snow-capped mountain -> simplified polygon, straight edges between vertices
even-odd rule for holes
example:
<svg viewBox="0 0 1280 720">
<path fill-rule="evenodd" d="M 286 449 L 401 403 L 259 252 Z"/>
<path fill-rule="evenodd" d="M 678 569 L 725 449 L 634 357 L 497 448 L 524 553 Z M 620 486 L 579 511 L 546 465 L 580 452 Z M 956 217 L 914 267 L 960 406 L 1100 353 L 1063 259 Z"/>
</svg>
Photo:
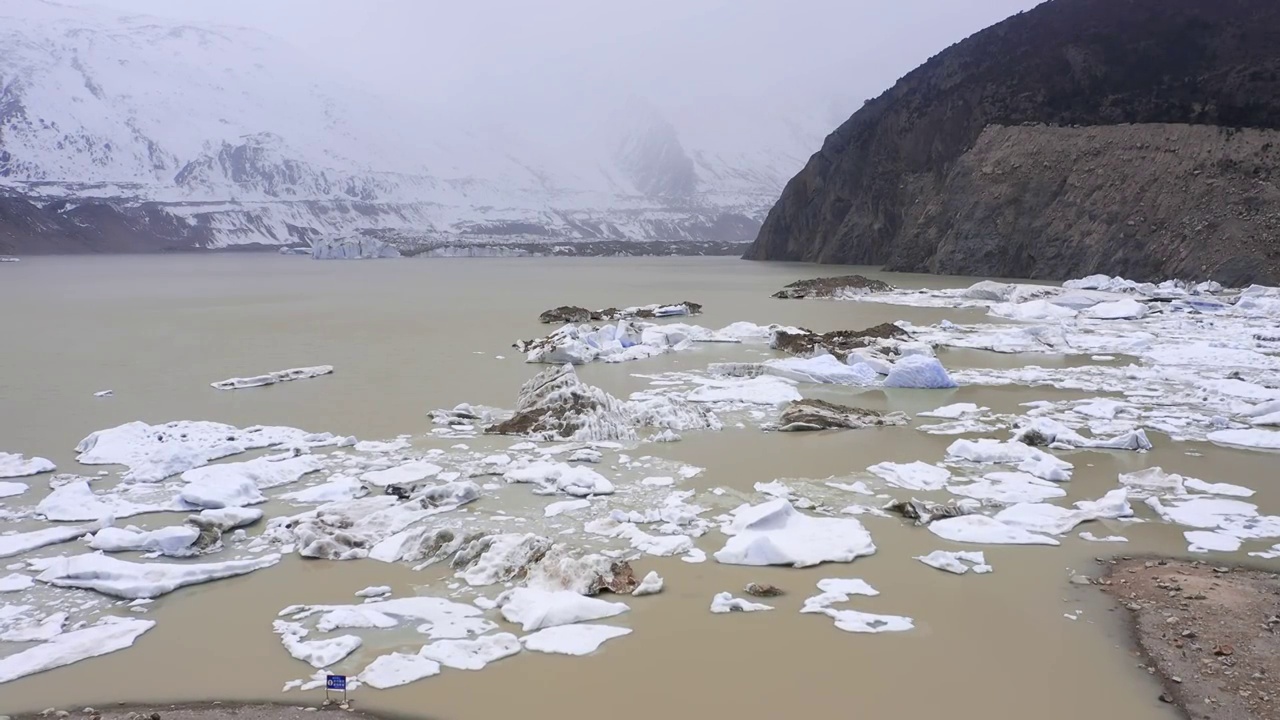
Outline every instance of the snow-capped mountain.
<svg viewBox="0 0 1280 720">
<path fill-rule="evenodd" d="M 598 116 L 578 112 L 555 132 L 542 132 L 520 112 L 476 119 L 436 102 L 434 112 L 406 107 L 320 72 L 282 42 L 260 32 L 236 28 L 196 27 L 152 17 L 119 15 L 40 0 L 5 0 L 0 5 L 0 249 L 10 252 L 149 249 L 297 243 L 317 236 L 375 231 L 437 243 L 472 243 L 512 237 L 546 240 L 696 240 L 704 237 L 749 239 L 785 183 L 820 144 L 826 118 L 762 117 L 759 109 L 722 107 L 720 120 L 703 110 L 672 113 L 631 97 Z"/>
</svg>

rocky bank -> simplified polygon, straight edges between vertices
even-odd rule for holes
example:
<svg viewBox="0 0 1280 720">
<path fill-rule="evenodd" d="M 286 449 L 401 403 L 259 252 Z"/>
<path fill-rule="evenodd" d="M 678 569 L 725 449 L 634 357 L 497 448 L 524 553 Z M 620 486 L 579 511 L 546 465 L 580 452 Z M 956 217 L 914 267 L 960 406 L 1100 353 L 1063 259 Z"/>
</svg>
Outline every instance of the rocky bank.
<svg viewBox="0 0 1280 720">
<path fill-rule="evenodd" d="M 972 36 L 933 57 L 841 125 L 786 188 L 745 257 L 749 259 L 883 265 L 887 270 L 1055 279 L 1104 273 L 1140 279 L 1211 278 L 1233 285 L 1277 282 L 1280 266 L 1280 4 L 1263 0 L 1124 0 L 1051 0 Z"/>
</svg>

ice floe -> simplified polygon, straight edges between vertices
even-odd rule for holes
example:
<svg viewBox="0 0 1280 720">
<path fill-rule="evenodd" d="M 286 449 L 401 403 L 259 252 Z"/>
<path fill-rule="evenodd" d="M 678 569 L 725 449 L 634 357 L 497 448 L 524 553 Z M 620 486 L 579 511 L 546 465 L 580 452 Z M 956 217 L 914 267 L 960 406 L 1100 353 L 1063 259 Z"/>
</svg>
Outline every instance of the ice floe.
<svg viewBox="0 0 1280 720">
<path fill-rule="evenodd" d="M 733 511 L 732 518 L 721 526 L 721 532 L 730 536 L 724 547 L 713 555 L 719 563 L 743 565 L 789 565 L 795 567 L 805 567 L 827 562 L 847 562 L 876 552 L 870 535 L 857 519 L 812 517 L 801 514 L 784 498 L 754 506 L 743 505 Z"/>
<path fill-rule="evenodd" d="M 0 558 L 13 557 L 44 547 L 67 542 L 95 532 L 103 527 L 103 523 L 95 523 L 90 525 L 70 526 L 58 526 L 37 530 L 0 535 Z"/>
<path fill-rule="evenodd" d="M 89 543 L 91 549 L 109 552 L 138 551 L 158 554 L 171 557 L 186 557 L 197 554 L 198 550 L 192 547 L 200 537 L 200 529 L 190 525 L 182 525 L 161 528 L 150 531 L 144 531 L 134 527 L 126 528 L 107 527 L 95 533 Z"/>
<path fill-rule="evenodd" d="M 202 421 L 178 421 L 154 426 L 141 422 L 133 422 L 92 433 L 76 446 L 77 461 L 89 465 L 126 465 L 130 470 L 122 477 L 133 482 L 157 482 L 207 464 L 215 460 L 260 448 L 287 446 L 296 447 L 317 447 L 337 444 L 341 439 L 328 434 L 312 434 L 295 428 L 258 426 L 241 429 L 225 424 Z"/>
<path fill-rule="evenodd" d="M 890 485 L 907 490 L 930 491 L 942 489 L 953 476 L 948 469 L 918 461 L 909 463 L 882 462 L 868 467 L 868 471 L 883 479 Z"/>
<path fill-rule="evenodd" d="M 984 515 L 971 514 L 958 517 L 945 518 L 931 522 L 927 527 L 934 534 L 944 539 L 956 542 L 986 544 L 1056 545 L 1060 544 L 1056 539 L 1021 528 Z"/>
<path fill-rule="evenodd" d="M 55 464 L 45 458 L 37 457 L 27 458 L 20 454 L 0 452 L 0 478 L 13 478 L 31 476 L 56 470 Z"/>
<path fill-rule="evenodd" d="M 952 573 L 962 575 L 971 570 L 977 574 L 984 574 L 992 571 L 992 567 L 986 563 L 985 554 L 981 552 L 969 551 L 949 551 L 937 550 L 923 556 L 916 556 L 915 559 L 931 567 Z"/>
<path fill-rule="evenodd" d="M 39 562 L 37 580 L 58 587 L 70 587 L 94 590 L 107 595 L 124 599 L 155 598 L 183 587 L 241 575 L 275 565 L 282 558 L 277 553 L 251 559 L 199 564 L 143 563 L 128 562 L 96 554 L 85 554 L 68 557 L 58 557 Z"/>
<path fill-rule="evenodd" d="M 415 460 L 393 467 L 364 473 L 360 479 L 365 482 L 377 487 L 385 487 L 395 484 L 413 483 L 434 477 L 444 470 L 441 466 L 426 460 Z"/>
<path fill-rule="evenodd" d="M 1256 429 L 1229 429 L 1210 432 L 1207 436 L 1208 441 L 1225 446 L 1259 450 L 1280 451 L 1280 431 L 1275 431 Z"/>
<path fill-rule="evenodd" d="M 303 640 L 310 632 L 300 624 L 277 620 L 272 622 L 274 631 L 280 635 L 282 643 L 291 656 L 318 668 L 327 668 L 348 656 L 363 644 L 363 639 L 355 635 L 344 635 L 336 637 L 312 640 Z"/>
<path fill-rule="evenodd" d="M 439 674 L 442 666 L 437 662 L 419 655 L 396 652 L 376 657 L 357 677 L 364 684 L 375 689 L 385 689 L 403 685 Z"/>
<path fill-rule="evenodd" d="M 34 580 L 31 576 L 20 573 L 12 573 L 8 575 L 0 578 L 0 593 L 15 592 L 25 590 L 31 588 L 34 584 Z"/>
<path fill-rule="evenodd" d="M 528 632 L 540 629 L 612 617 L 627 612 L 630 608 L 624 603 L 611 602 L 583 596 L 573 591 L 548 591 L 529 588 L 516 588 L 502 594 L 498 601 L 503 617 L 510 622 L 521 625 L 523 631 Z"/>
<path fill-rule="evenodd" d="M 773 606 L 753 602 L 739 598 L 734 598 L 730 592 L 720 592 L 713 597 L 710 606 L 710 612 L 720 614 L 734 612 L 752 612 L 774 610 Z"/>
<path fill-rule="evenodd" d="M 773 376 L 763 376 L 754 378 L 736 379 L 721 379 L 711 378 L 701 379 L 698 386 L 688 393 L 687 400 L 697 403 L 725 403 L 747 405 L 779 406 L 800 400 L 801 396 L 793 381 Z"/>
<path fill-rule="evenodd" d="M 7 656 L 0 659 L 0 684 L 30 675 L 121 650 L 130 647 L 137 638 L 155 626 L 156 622 L 135 618 L 104 617 L 93 625 L 57 635 L 48 641 Z"/>
<path fill-rule="evenodd" d="M 979 406 L 973 403 L 956 403 L 937 408 L 933 410 L 917 413 L 917 417 L 924 417 L 956 420 L 971 415 L 975 415 L 988 410 L 988 408 Z"/>
<path fill-rule="evenodd" d="M 318 377 L 332 373 L 335 369 L 330 365 L 315 366 L 289 369 L 251 377 L 229 379 L 211 383 L 212 387 L 222 390 L 244 389 L 264 386 L 291 381 Z"/>
<path fill-rule="evenodd" d="M 1062 481 L 1069 480 L 1074 465 L 1036 448 L 1018 441 L 999 441 L 990 439 L 968 440 L 961 439 L 951 444 L 946 451 L 949 460 L 963 460 L 980 464 L 1008 464 L 1015 465 L 1017 469 L 1047 480 Z"/>
<path fill-rule="evenodd" d="M 142 514 L 188 509 L 174 497 L 172 491 L 162 492 L 163 502 L 136 502 L 129 499 L 135 488 L 119 488 L 114 491 L 95 493 L 87 480 L 74 480 L 56 488 L 36 505 L 35 512 L 51 521 L 66 522 L 92 521 L 107 518 L 121 519 Z M 151 496 L 152 488 L 136 488 Z M 152 496 L 152 501 L 160 499 Z"/>
<path fill-rule="evenodd" d="M 591 496 L 612 494 L 615 490 L 613 484 L 599 473 L 589 468 L 561 463 L 538 461 L 525 467 L 512 469 L 503 474 L 503 478 L 510 483 L 529 483 L 537 486 L 536 492 L 547 494 L 558 492 L 573 496 Z"/>
<path fill-rule="evenodd" d="M 27 484 L 19 482 L 0 482 L 0 499 L 17 496 L 25 493 L 30 488 Z"/>
<path fill-rule="evenodd" d="M 982 478 L 966 484 L 949 484 L 946 489 L 953 494 L 978 500 L 1004 504 L 1031 503 L 1066 496 L 1067 492 L 1060 485 L 1023 472 L 996 472 L 986 474 Z"/>
<path fill-rule="evenodd" d="M 418 655 L 433 660 L 447 667 L 463 670 L 481 670 L 490 663 L 520 653 L 521 643 L 515 635 L 508 633 L 497 633 L 470 639 L 441 640 L 423 646 Z"/>
<path fill-rule="evenodd" d="M 606 625 L 587 624 L 589 625 L 564 625 L 546 628 L 530 634 L 521 639 L 525 648 L 532 651 L 580 656 L 595 652 L 605 641 L 632 633 L 632 629 Z"/>
<path fill-rule="evenodd" d="M 1193 553 L 1214 552 L 1234 552 L 1240 549 L 1242 543 L 1240 539 L 1224 533 L 1201 530 L 1197 531 L 1187 531 L 1183 533 L 1189 545 L 1188 551 Z"/>
</svg>

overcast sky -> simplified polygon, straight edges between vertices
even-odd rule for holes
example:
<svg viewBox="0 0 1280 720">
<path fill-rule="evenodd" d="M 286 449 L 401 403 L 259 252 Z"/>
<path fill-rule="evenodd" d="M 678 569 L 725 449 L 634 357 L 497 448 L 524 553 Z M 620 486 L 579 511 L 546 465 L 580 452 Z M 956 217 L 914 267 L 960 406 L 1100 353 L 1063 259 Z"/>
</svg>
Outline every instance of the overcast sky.
<svg viewBox="0 0 1280 720">
<path fill-rule="evenodd" d="M 602 0 L 61 0 L 64 4 L 87 5 L 213 23 L 253 27 L 278 36 L 316 58 L 316 62 L 347 72 L 374 90 L 483 102 L 486 98 L 531 96 L 557 102 L 572 102 L 595 93 L 625 90 L 665 106 L 710 104 L 719 96 L 738 102 L 800 102 L 814 105 L 814 112 L 847 114 L 937 51 L 1005 17 L 1038 4 L 1037 0 L 646 0 L 625 3 Z"/>
</svg>

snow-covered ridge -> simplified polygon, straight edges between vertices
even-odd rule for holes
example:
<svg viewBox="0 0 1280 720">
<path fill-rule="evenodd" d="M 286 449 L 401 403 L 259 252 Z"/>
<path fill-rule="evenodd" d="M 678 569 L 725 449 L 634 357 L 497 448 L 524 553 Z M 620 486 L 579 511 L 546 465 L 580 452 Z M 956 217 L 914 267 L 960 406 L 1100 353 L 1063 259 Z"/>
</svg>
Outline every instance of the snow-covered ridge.
<svg viewBox="0 0 1280 720">
<path fill-rule="evenodd" d="M 799 134 L 788 118 L 760 117 L 760 135 L 735 148 L 694 126 L 688 133 L 641 99 L 633 99 L 600 118 L 581 118 L 593 130 L 568 152 L 553 139 L 494 124 L 507 121 L 410 110 L 321 74 L 284 44 L 259 32 L 233 28 L 200 28 L 156 18 L 67 7 L 43 0 L 6 0 L 0 14 L 0 196 L 22 197 L 56 220 L 82 200 L 111 201 L 113 211 L 126 215 L 160 211 L 175 224 L 145 223 L 170 242 L 213 247 L 253 243 L 281 244 L 365 230 L 410 231 L 435 240 L 454 236 L 593 240 L 749 240 L 782 186 L 823 138 L 821 128 Z M 37 236 L 18 250 L 39 250 Z"/>
</svg>

